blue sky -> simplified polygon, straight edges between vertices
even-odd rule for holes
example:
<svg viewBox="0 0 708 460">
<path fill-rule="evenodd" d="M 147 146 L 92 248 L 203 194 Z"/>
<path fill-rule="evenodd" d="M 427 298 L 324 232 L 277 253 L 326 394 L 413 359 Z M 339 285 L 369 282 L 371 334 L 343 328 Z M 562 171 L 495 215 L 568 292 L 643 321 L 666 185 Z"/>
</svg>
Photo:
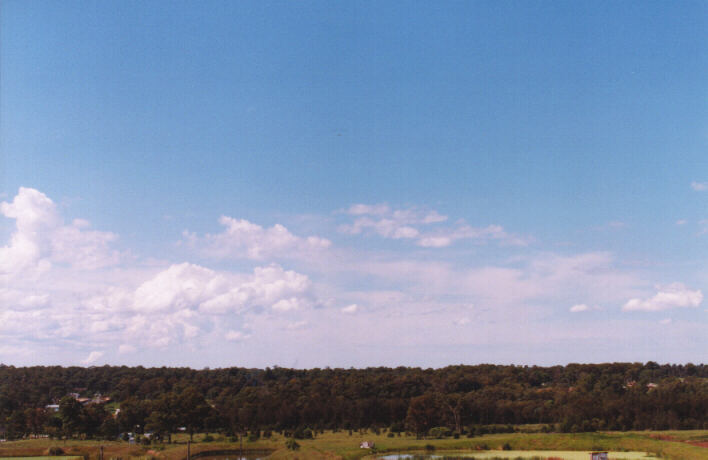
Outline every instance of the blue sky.
<svg viewBox="0 0 708 460">
<path fill-rule="evenodd" d="M 13 364 L 276 365 L 287 366 L 441 365 L 484 362 L 541 364 L 622 360 L 704 362 L 708 356 L 706 304 L 708 221 L 708 6 L 703 2 L 298 2 L 5 2 L 0 13 L 0 155 L 2 206 L 0 224 L 0 361 Z"/>
</svg>

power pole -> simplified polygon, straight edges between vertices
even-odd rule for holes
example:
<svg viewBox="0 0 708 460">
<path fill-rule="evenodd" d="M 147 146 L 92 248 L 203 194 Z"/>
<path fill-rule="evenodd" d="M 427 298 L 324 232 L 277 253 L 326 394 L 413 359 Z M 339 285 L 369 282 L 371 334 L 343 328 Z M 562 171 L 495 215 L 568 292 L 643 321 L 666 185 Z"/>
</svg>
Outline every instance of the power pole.
<svg viewBox="0 0 708 460">
<path fill-rule="evenodd" d="M 191 460 L 191 440 L 188 440 L 187 447 L 188 447 L 187 452 L 187 460 Z"/>
</svg>

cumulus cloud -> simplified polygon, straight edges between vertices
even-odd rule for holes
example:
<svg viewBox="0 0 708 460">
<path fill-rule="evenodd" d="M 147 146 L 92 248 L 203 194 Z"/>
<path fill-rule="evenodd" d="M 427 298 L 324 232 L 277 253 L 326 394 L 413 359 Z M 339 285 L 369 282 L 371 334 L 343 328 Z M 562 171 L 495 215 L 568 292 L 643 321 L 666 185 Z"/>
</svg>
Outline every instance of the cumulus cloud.
<svg viewBox="0 0 708 460">
<path fill-rule="evenodd" d="M 602 309 L 598 306 L 592 306 L 585 304 L 576 304 L 569 308 L 569 312 L 576 313 L 585 312 L 593 310 L 600 310 Z"/>
<path fill-rule="evenodd" d="M 308 326 L 308 322 L 304 320 L 300 320 L 302 321 L 298 321 L 290 323 L 286 326 L 286 329 L 291 330 L 299 330 L 304 329 Z"/>
<path fill-rule="evenodd" d="M 652 297 L 645 299 L 635 298 L 631 299 L 625 303 L 622 309 L 625 311 L 659 311 L 677 308 L 696 308 L 702 303 L 703 295 L 700 290 L 692 290 L 681 283 L 672 283 L 670 285 L 658 288 L 658 292 Z"/>
<path fill-rule="evenodd" d="M 230 330 L 225 334 L 224 338 L 228 341 L 234 342 L 238 342 L 246 339 L 250 337 L 250 335 L 245 333 L 241 331 Z"/>
<path fill-rule="evenodd" d="M 346 213 L 353 215 L 384 215 L 390 212 L 390 208 L 385 204 L 368 205 L 364 204 L 354 204 L 349 207 Z"/>
<path fill-rule="evenodd" d="M 81 361 L 81 364 L 88 365 L 92 364 L 99 360 L 104 354 L 104 352 L 100 351 L 91 351 L 87 357 Z"/>
<path fill-rule="evenodd" d="M 376 234 L 384 238 L 414 240 L 419 247 L 438 248 L 446 247 L 459 240 L 467 239 L 480 241 L 495 240 L 512 245 L 525 245 L 526 241 L 521 238 L 508 234 L 501 226 L 493 225 L 476 228 L 459 221 L 455 227 L 447 227 L 436 225 L 447 221 L 448 217 L 433 210 L 427 210 L 413 207 L 404 209 L 391 209 L 388 205 L 382 204 L 372 205 L 354 204 L 345 212 L 356 218 L 350 223 L 340 225 L 339 231 L 346 234 L 355 235 L 366 233 Z"/>
<path fill-rule="evenodd" d="M 0 202 L 0 214 L 15 221 L 15 229 L 10 238 L 9 244 L 0 248 L 0 275 L 11 276 L 29 272 L 34 273 L 41 273 L 49 269 L 54 264 L 67 265 L 75 269 L 90 270 L 116 264 L 120 259 L 120 253 L 109 246 L 118 236 L 109 232 L 90 230 L 87 220 L 77 219 L 67 226 L 58 211 L 54 202 L 44 194 L 35 189 L 21 187 L 12 202 Z"/>
<path fill-rule="evenodd" d="M 481 241 L 496 240 L 504 244 L 519 246 L 524 246 L 528 243 L 522 238 L 508 234 L 500 225 L 490 225 L 486 227 L 478 228 L 467 225 L 460 225 L 459 227 L 451 229 L 446 229 L 423 236 L 417 242 L 418 246 L 436 248 L 449 246 L 456 241 L 466 239 Z"/>
<path fill-rule="evenodd" d="M 128 344 L 121 344 L 118 349 L 118 353 L 121 354 L 129 354 L 133 353 L 137 351 L 137 349 L 135 346 Z"/>
<path fill-rule="evenodd" d="M 355 314 L 358 310 L 358 305 L 356 304 L 351 304 L 347 306 L 342 308 L 341 311 L 342 313 L 349 314 Z"/>
<path fill-rule="evenodd" d="M 304 257 L 311 256 L 313 252 L 317 252 L 329 248 L 331 244 L 329 240 L 315 236 L 301 237 L 295 235 L 282 225 L 276 224 L 268 229 L 243 219 L 237 219 L 226 216 L 220 216 L 219 223 L 226 228 L 219 233 L 201 236 L 185 231 L 183 236 L 186 243 L 200 252 L 210 257 L 219 258 L 241 258 L 257 260 L 281 257 Z"/>
<path fill-rule="evenodd" d="M 274 312 L 285 312 L 309 307 L 315 304 L 314 297 L 310 291 L 311 283 L 308 277 L 293 271 L 288 271 L 277 265 L 255 268 L 251 275 L 236 275 L 225 272 L 219 272 L 189 263 L 171 265 L 143 283 L 132 292 L 111 291 L 105 297 L 95 297 L 86 303 L 92 305 L 94 311 L 111 312 L 116 310 L 132 312 L 119 327 L 124 338 L 154 347 L 163 347 L 173 343 L 194 339 L 213 326 L 211 321 L 223 322 L 259 309 L 267 309 Z M 229 340 L 234 340 L 235 335 L 231 334 Z"/>
<path fill-rule="evenodd" d="M 691 182 L 691 188 L 695 191 L 704 191 L 708 190 L 708 182 L 700 182 L 695 181 Z"/>
<path fill-rule="evenodd" d="M 353 223 L 339 226 L 341 232 L 354 235 L 367 231 L 373 232 L 385 238 L 400 239 L 412 239 L 419 237 L 420 231 L 413 226 L 437 223 L 447 220 L 447 216 L 441 215 L 434 210 L 426 211 L 414 208 L 393 210 L 384 204 L 369 205 L 363 204 L 353 204 L 347 211 L 348 215 L 357 216 Z"/>
</svg>

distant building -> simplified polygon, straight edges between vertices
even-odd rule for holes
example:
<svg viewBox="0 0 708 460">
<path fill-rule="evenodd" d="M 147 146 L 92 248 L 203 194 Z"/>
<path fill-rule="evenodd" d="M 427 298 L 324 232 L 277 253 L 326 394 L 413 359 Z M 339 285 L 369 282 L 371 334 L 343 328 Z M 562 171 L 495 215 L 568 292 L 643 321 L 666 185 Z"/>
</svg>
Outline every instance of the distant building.
<svg viewBox="0 0 708 460">
<path fill-rule="evenodd" d="M 608 460 L 608 452 L 591 452 L 590 456 L 590 460 Z"/>
<path fill-rule="evenodd" d="M 59 410 L 59 405 L 57 404 L 49 404 L 51 405 L 46 405 L 45 408 L 47 411 L 54 412 L 58 412 Z"/>
<path fill-rule="evenodd" d="M 367 449 L 371 449 L 375 447 L 375 446 L 374 442 L 370 441 L 365 441 L 360 444 L 360 448 Z"/>
</svg>

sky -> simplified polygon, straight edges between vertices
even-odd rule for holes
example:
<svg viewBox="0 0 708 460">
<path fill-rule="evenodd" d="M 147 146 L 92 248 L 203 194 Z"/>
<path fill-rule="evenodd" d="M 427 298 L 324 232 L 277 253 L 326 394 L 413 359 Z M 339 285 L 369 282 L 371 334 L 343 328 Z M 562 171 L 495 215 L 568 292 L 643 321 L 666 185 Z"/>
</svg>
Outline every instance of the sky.
<svg viewBox="0 0 708 460">
<path fill-rule="evenodd" d="M 316 2 L 228 1 L 187 2 L 6 0 L 0 7 L 0 362 L 15 365 L 93 365 L 296 367 L 439 366 L 484 363 L 543 365 L 611 361 L 708 362 L 708 143 L 708 2 L 399 1 Z"/>
</svg>

